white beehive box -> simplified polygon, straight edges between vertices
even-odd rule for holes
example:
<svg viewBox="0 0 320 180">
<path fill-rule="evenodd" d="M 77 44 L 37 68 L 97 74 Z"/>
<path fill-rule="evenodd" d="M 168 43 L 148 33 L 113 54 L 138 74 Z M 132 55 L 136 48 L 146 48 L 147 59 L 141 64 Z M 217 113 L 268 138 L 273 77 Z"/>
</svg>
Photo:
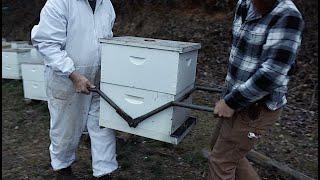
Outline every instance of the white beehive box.
<svg viewBox="0 0 320 180">
<path fill-rule="evenodd" d="M 29 42 L 27 41 L 11 41 L 7 43 L 10 43 L 12 48 L 15 49 L 22 48 L 28 46 L 29 46 Z"/>
<path fill-rule="evenodd" d="M 31 45 L 24 45 L 26 46 L 22 46 L 18 49 L 30 49 L 30 59 L 27 60 L 27 59 L 22 60 L 20 63 L 24 63 L 39 64 L 43 64 L 44 61 L 42 56 L 41 55 L 37 50 L 36 48 L 35 48 Z"/>
<path fill-rule="evenodd" d="M 21 64 L 22 76 L 23 81 L 24 97 L 27 99 L 39 100 L 43 100 L 45 101 L 47 100 L 46 95 L 45 85 L 44 72 L 45 66 L 42 64 Z"/>
<path fill-rule="evenodd" d="M 132 37 L 117 37 L 109 40 L 101 39 L 100 41 L 102 45 L 101 58 L 101 90 L 117 104 L 122 109 L 133 118 L 143 115 L 169 102 L 173 101 L 187 92 L 194 86 L 195 80 L 198 50 L 201 48 L 200 44 L 161 40 L 155 39 Z M 191 128 L 185 130 L 180 137 L 174 137 L 172 136 L 184 123 L 188 118 L 188 109 L 177 107 L 171 107 L 147 119 L 134 128 L 129 127 L 126 121 L 122 119 L 108 103 L 101 99 L 100 104 L 100 125 L 106 127 L 174 144 L 178 144 Z M 187 101 L 191 102 L 191 98 Z"/>
<path fill-rule="evenodd" d="M 30 59 L 26 60 L 20 63 L 36 63 L 38 64 L 43 62 L 43 58 L 37 50 L 33 46 L 28 43 L 28 41 L 12 41 L 10 42 L 3 42 L 3 44 L 10 45 L 11 48 L 16 49 L 30 49 Z"/>
<path fill-rule="evenodd" d="M 2 78 L 7 79 L 21 79 L 21 74 L 20 61 L 27 61 L 31 58 L 30 49 L 17 49 L 3 48 L 2 51 Z"/>
<path fill-rule="evenodd" d="M 160 92 L 172 94 L 177 94 L 182 91 L 195 82 L 195 78 L 198 50 L 201 48 L 200 44 L 194 43 L 188 43 L 135 37 L 117 37 L 110 40 L 101 40 L 102 44 L 102 49 L 101 56 L 103 62 L 101 65 L 101 82 L 109 83 Z"/>
</svg>

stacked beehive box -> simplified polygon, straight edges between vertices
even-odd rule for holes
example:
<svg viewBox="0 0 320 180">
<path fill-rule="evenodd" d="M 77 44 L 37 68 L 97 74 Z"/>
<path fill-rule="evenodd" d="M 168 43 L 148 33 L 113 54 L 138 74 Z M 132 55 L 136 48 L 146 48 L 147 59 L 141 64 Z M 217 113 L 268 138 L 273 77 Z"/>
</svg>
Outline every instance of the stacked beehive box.
<svg viewBox="0 0 320 180">
<path fill-rule="evenodd" d="M 7 42 L 3 37 L 2 42 L 2 78 L 7 79 L 20 79 L 22 78 L 21 73 L 20 61 L 26 61 L 30 59 L 31 58 L 30 49 L 19 49 L 22 47 L 28 46 L 28 42 L 26 41 L 15 41 Z"/>
<path fill-rule="evenodd" d="M 22 60 L 21 63 L 25 63 L 29 64 L 27 63 L 36 64 L 42 64 L 44 63 L 43 58 L 37 50 L 31 45 L 28 44 L 18 47 L 20 49 L 30 49 L 30 59 L 27 61 Z"/>
<path fill-rule="evenodd" d="M 22 49 L 30 49 L 30 57 L 27 61 L 23 60 L 20 61 L 22 74 L 24 92 L 24 96 L 26 99 L 41 100 L 46 100 L 45 83 L 44 74 L 44 70 L 45 68 L 43 58 L 35 48 L 29 45 L 19 48 Z"/>
<path fill-rule="evenodd" d="M 143 115 L 157 108 L 182 96 L 187 92 L 194 87 L 198 52 L 201 44 L 161 40 L 145 38 L 131 37 L 116 37 L 108 40 L 101 39 L 102 48 L 101 59 L 101 80 L 100 89 L 128 114 L 133 118 Z M 129 127 L 125 120 L 122 119 L 108 103 L 101 99 L 100 104 L 100 125 L 105 127 L 162 141 L 174 144 L 178 144 L 190 129 L 186 129 L 185 133 L 178 137 L 173 137 L 172 134 L 188 119 L 188 110 L 180 107 L 171 107 L 147 119 L 134 128 Z"/>
<path fill-rule="evenodd" d="M 44 78 L 44 65 L 42 64 L 28 63 L 23 63 L 25 64 L 21 64 L 22 73 L 24 96 L 26 99 L 41 100 L 46 101 L 45 81 Z"/>
<path fill-rule="evenodd" d="M 2 78 L 7 79 L 21 79 L 21 72 L 20 61 L 24 60 L 25 61 L 29 60 L 31 58 L 30 53 L 30 49 L 18 49 L 6 48 L 2 48 Z"/>
<path fill-rule="evenodd" d="M 27 99 L 46 100 L 45 86 L 44 79 L 44 67 L 43 60 L 41 56 L 33 46 L 29 45 L 27 41 L 16 41 L 6 42 L 4 38 L 2 41 L 2 78 L 7 79 L 22 79 L 23 81 L 24 97 Z"/>
<path fill-rule="evenodd" d="M 28 41 L 9 41 L 11 42 L 7 42 L 11 44 L 11 48 L 16 49 L 22 48 L 28 46 L 30 46 Z"/>
</svg>

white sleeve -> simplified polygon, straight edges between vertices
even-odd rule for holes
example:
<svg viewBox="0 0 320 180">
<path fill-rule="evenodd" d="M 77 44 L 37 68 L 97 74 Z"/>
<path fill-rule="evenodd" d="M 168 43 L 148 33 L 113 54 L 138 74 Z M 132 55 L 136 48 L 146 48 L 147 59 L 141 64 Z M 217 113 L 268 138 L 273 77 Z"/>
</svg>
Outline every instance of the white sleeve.
<svg viewBox="0 0 320 180">
<path fill-rule="evenodd" d="M 111 1 L 109 1 L 110 7 L 110 9 L 111 13 L 110 11 L 111 19 L 111 37 L 113 37 L 113 31 L 112 30 L 116 19 L 116 15 L 113 5 Z"/>
<path fill-rule="evenodd" d="M 33 45 L 39 52 L 44 58 L 45 65 L 51 67 L 54 71 L 58 71 L 60 74 L 68 76 L 75 70 L 74 63 L 72 59 L 68 55 L 64 48 L 65 48 L 67 33 L 67 17 L 66 19 L 67 9 L 62 4 L 56 4 L 60 1 L 53 1 L 49 0 L 44 7 L 41 12 L 40 17 L 40 21 L 38 25 L 34 26 L 31 32 L 31 40 Z"/>
</svg>

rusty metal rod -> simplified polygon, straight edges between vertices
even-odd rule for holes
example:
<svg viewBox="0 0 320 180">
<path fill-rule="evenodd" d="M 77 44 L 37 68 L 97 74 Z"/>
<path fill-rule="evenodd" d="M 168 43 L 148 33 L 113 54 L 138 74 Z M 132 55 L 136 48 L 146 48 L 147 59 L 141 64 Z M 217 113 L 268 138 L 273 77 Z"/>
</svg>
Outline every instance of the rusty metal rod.
<svg viewBox="0 0 320 180">
<path fill-rule="evenodd" d="M 181 102 L 173 102 L 173 106 L 183 107 L 186 108 L 196 110 L 209 112 L 213 112 L 214 111 L 212 107 L 203 106 L 192 104 L 185 103 Z"/>
</svg>

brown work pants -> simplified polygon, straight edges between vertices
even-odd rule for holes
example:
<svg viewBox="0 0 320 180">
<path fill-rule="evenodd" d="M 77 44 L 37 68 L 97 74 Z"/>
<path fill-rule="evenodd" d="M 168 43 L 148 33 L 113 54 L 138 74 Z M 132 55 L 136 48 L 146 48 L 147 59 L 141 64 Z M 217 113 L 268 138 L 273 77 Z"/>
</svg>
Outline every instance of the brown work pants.
<svg viewBox="0 0 320 180">
<path fill-rule="evenodd" d="M 236 113 L 232 118 L 228 118 L 220 119 L 214 131 L 211 142 L 211 153 L 209 157 L 209 167 L 208 180 L 255 180 L 260 179 L 254 169 L 246 158 L 246 154 L 252 149 L 254 144 L 260 137 L 265 134 L 268 129 L 277 121 L 281 113 L 281 109 L 274 111 L 269 110 L 265 105 L 260 105 L 256 104 L 244 110 Z M 248 136 L 249 132 L 254 133 L 258 138 L 249 138 Z"/>
</svg>

